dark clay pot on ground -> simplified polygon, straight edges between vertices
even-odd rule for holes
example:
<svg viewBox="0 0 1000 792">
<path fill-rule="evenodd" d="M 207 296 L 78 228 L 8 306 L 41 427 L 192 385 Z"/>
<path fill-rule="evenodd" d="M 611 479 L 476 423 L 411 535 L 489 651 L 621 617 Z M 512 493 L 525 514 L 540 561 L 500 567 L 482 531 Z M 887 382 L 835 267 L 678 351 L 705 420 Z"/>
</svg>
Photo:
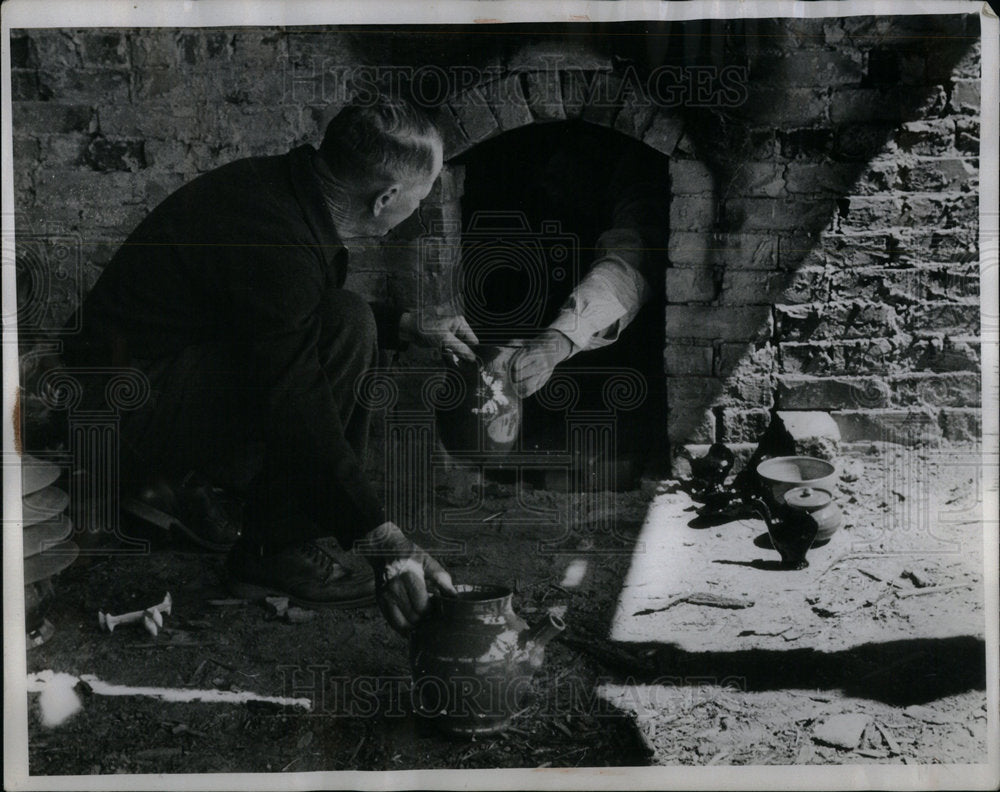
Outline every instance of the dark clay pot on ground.
<svg viewBox="0 0 1000 792">
<path fill-rule="evenodd" d="M 496 586 L 457 585 L 457 595 L 437 594 L 432 597 L 426 614 L 411 637 L 410 650 L 414 704 L 418 715 L 434 719 L 435 725 L 452 734 L 473 736 L 500 732 L 507 726 L 513 714 L 520 708 L 533 676 L 542 667 L 545 645 L 564 629 L 563 621 L 552 615 L 531 627 L 513 611 L 511 590 Z"/>
</svg>

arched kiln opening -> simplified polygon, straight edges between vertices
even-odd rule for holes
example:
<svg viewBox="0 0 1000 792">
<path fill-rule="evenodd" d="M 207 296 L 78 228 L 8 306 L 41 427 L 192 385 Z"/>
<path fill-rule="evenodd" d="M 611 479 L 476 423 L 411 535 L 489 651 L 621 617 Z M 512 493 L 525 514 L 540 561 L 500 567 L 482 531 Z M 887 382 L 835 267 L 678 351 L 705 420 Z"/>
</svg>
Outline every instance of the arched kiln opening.
<svg viewBox="0 0 1000 792">
<path fill-rule="evenodd" d="M 580 121 L 528 125 L 482 142 L 451 162 L 465 168 L 459 285 L 467 318 L 482 342 L 500 344 L 532 337 L 554 320 L 569 296 L 594 265 L 600 234 L 616 226 L 616 203 L 634 175 L 656 183 L 661 239 L 666 239 L 669 198 L 669 158 L 620 132 Z M 615 425 L 615 480 L 633 478 L 666 443 L 666 402 L 663 363 L 665 250 L 650 249 L 643 252 L 655 263 L 643 271 L 649 284 L 649 298 L 614 343 L 574 355 L 556 370 L 574 381 L 578 395 L 572 406 L 546 397 L 545 391 L 526 401 L 521 446 L 528 450 L 565 450 L 566 422 L 615 409 L 608 402 L 607 382 L 617 374 L 626 373 L 643 393 L 636 409 L 619 413 Z"/>
</svg>

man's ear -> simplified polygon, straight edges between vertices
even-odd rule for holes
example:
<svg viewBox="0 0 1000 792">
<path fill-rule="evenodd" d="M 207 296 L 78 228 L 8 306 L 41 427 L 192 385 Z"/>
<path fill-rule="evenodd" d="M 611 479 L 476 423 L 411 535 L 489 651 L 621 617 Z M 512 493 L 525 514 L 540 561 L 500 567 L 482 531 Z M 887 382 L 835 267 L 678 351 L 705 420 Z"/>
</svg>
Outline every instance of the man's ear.
<svg viewBox="0 0 1000 792">
<path fill-rule="evenodd" d="M 378 194 L 375 198 L 371 207 L 373 216 L 378 217 L 385 208 L 392 204 L 397 197 L 401 189 L 399 184 L 393 184 Z"/>
</svg>

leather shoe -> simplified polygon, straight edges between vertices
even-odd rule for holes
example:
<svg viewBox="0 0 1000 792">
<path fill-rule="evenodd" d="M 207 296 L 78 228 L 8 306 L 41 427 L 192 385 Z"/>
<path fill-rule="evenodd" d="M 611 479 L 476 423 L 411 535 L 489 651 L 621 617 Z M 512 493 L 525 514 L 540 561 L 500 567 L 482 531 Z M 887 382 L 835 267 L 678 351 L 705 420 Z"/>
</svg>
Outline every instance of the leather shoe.
<svg viewBox="0 0 1000 792">
<path fill-rule="evenodd" d="M 123 500 L 122 509 L 125 513 L 151 524 L 169 533 L 178 533 L 198 545 L 213 552 L 225 552 L 231 548 L 241 534 L 241 504 L 222 490 L 213 486 L 197 473 L 191 472 L 178 483 L 172 483 L 163 477 L 156 477 L 133 496 Z"/>
<path fill-rule="evenodd" d="M 307 541 L 275 550 L 268 550 L 245 541 L 238 541 L 227 556 L 225 567 L 228 588 L 235 596 L 255 600 L 270 596 L 282 596 L 303 607 L 342 608 L 363 606 L 374 603 L 375 586 L 373 573 L 369 565 L 358 559 L 346 556 L 341 560 L 314 541 Z"/>
</svg>

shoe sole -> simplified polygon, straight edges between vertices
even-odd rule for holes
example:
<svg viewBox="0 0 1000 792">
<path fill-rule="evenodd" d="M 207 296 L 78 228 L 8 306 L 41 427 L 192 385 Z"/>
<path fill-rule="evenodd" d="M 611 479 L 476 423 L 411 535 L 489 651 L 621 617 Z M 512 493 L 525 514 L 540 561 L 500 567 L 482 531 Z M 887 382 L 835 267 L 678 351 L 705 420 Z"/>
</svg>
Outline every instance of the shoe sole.
<svg viewBox="0 0 1000 792">
<path fill-rule="evenodd" d="M 206 540 L 190 529 L 182 522 L 172 515 L 155 508 L 140 500 L 133 498 L 127 498 L 121 503 L 121 508 L 125 513 L 152 525 L 168 534 L 174 531 L 179 532 L 190 541 L 203 548 L 216 553 L 226 553 L 236 541 L 229 543 L 215 543 Z"/>
<path fill-rule="evenodd" d="M 345 609 L 369 606 L 376 603 L 374 592 L 350 599 L 331 601 L 314 601 L 296 596 L 276 588 L 234 579 L 227 577 L 226 582 L 227 588 L 235 597 L 252 601 L 261 601 L 268 597 L 280 597 L 287 598 L 290 604 L 309 609 Z"/>
</svg>

